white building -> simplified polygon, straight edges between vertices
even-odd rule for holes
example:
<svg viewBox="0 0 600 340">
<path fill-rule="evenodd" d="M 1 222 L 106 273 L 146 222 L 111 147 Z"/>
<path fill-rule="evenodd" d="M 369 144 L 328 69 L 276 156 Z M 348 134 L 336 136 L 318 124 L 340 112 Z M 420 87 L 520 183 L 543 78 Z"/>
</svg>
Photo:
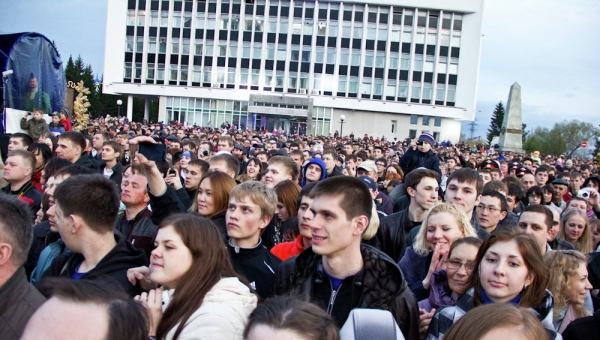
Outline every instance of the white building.
<svg viewBox="0 0 600 340">
<path fill-rule="evenodd" d="M 281 126 L 288 131 L 311 134 L 329 134 L 341 128 L 340 116 L 344 116 L 343 134 L 370 135 L 402 138 L 418 136 L 422 131 L 430 131 L 439 140 L 459 140 L 460 121 L 474 119 L 482 34 L 483 0 L 389 0 L 365 1 L 225 0 L 127 0 L 108 0 L 103 92 L 159 100 L 159 120 L 187 122 L 191 124 L 219 126 L 226 121 L 245 128 L 272 130 Z M 127 114 L 131 117 L 132 100 L 128 100 Z"/>
</svg>

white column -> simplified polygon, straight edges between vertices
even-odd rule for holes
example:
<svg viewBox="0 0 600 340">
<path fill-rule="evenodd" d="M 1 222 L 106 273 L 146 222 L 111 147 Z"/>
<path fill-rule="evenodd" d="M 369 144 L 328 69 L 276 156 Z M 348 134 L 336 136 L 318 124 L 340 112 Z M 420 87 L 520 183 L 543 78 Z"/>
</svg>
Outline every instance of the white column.
<svg viewBox="0 0 600 340">
<path fill-rule="evenodd" d="M 133 103 L 133 96 L 129 95 L 128 97 L 127 104 L 127 118 L 130 120 L 128 121 L 132 121 L 132 117 Z"/>
<path fill-rule="evenodd" d="M 149 121 L 149 111 L 150 101 L 147 97 L 145 100 L 144 109 L 144 119 L 146 119 L 146 121 Z"/>
</svg>

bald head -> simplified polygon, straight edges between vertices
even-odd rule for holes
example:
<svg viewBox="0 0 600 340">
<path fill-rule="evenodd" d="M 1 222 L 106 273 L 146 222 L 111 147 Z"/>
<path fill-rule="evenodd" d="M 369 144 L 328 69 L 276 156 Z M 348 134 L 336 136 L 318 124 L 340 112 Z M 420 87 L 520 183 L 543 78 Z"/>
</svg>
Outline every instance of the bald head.
<svg viewBox="0 0 600 340">
<path fill-rule="evenodd" d="M 536 185 L 536 183 L 534 175 L 530 174 L 526 174 L 521 177 L 521 180 L 525 189 L 525 192 L 531 188 L 532 187 Z"/>
</svg>

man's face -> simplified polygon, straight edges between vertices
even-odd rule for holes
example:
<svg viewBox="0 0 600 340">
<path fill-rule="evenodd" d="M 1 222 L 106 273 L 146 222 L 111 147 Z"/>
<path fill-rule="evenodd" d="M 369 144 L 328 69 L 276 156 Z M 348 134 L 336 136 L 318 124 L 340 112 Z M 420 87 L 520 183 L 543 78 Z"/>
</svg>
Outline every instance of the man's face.
<svg viewBox="0 0 600 340">
<path fill-rule="evenodd" d="M 386 166 L 384 162 L 380 161 L 376 161 L 376 165 L 378 174 L 381 173 L 383 173 L 385 170 L 385 166 Z"/>
<path fill-rule="evenodd" d="M 277 163 L 272 163 L 268 165 L 267 172 L 263 177 L 264 184 L 270 188 L 274 188 L 279 182 L 286 180 L 291 180 L 292 178 L 284 165 Z"/>
<path fill-rule="evenodd" d="M 535 176 L 535 180 L 536 182 L 540 187 L 545 185 L 547 183 L 548 179 L 548 172 L 542 171 L 538 171 Z"/>
<path fill-rule="evenodd" d="M 521 180 L 525 189 L 525 193 L 526 192 L 532 187 L 536 185 L 535 177 L 533 175 L 529 174 L 526 174 L 522 176 Z"/>
<path fill-rule="evenodd" d="M 353 149 L 351 145 L 344 145 L 344 149 L 347 154 L 349 155 L 353 153 Z"/>
<path fill-rule="evenodd" d="M 219 152 L 220 151 L 225 151 L 230 152 L 233 150 L 233 146 L 230 146 L 227 141 L 223 140 L 219 140 L 218 145 Z"/>
<path fill-rule="evenodd" d="M 309 182 L 315 182 L 319 181 L 321 177 L 322 171 L 321 167 L 317 164 L 312 163 L 314 164 L 309 164 L 306 171 L 306 180 Z"/>
<path fill-rule="evenodd" d="M 12 137 L 9 139 L 8 152 L 15 150 L 25 150 L 27 149 L 23 143 L 23 142 L 22 138 L 18 137 Z"/>
<path fill-rule="evenodd" d="M 92 143 L 92 147 L 97 150 L 101 150 L 104 142 L 104 140 L 101 134 L 96 134 L 93 136 Z"/>
<path fill-rule="evenodd" d="M 583 183 L 581 175 L 571 179 L 570 184 L 571 187 L 573 191 L 577 191 L 581 189 L 582 181 Z"/>
<path fill-rule="evenodd" d="M 560 184 L 552 184 L 552 188 L 553 187 L 555 191 L 555 195 L 557 195 L 560 197 L 562 197 L 567 191 L 567 186 Z"/>
<path fill-rule="evenodd" d="M 233 178 L 236 176 L 235 172 L 229 169 L 225 161 L 215 161 L 211 160 L 209 164 L 209 172 L 213 172 L 217 171 L 225 173 L 229 175 Z"/>
<path fill-rule="evenodd" d="M 447 160 L 447 165 L 449 170 L 455 169 L 454 168 L 456 165 L 456 161 L 452 158 L 451 158 Z"/>
<path fill-rule="evenodd" d="M 177 131 L 176 136 L 179 140 L 183 139 L 185 137 L 185 133 L 183 129 L 182 131 L 181 129 Z"/>
<path fill-rule="evenodd" d="M 479 172 L 479 177 L 481 177 L 483 181 L 484 185 L 489 182 L 491 181 L 491 174 L 488 172 Z"/>
<path fill-rule="evenodd" d="M 357 166 L 355 161 L 353 159 L 351 160 L 346 161 L 346 167 L 351 169 L 355 169 L 356 165 Z"/>
<path fill-rule="evenodd" d="M 445 194 L 445 201 L 448 203 L 454 203 L 466 213 L 469 218 L 475 206 L 479 203 L 480 197 L 478 197 L 476 188 L 476 184 L 471 184 L 467 182 L 460 183 L 456 180 L 452 180 L 447 186 Z"/>
<path fill-rule="evenodd" d="M 383 157 L 383 154 L 381 150 L 379 149 L 374 149 L 373 154 L 376 159 L 379 158 Z"/>
<path fill-rule="evenodd" d="M 198 187 L 203 174 L 200 167 L 194 164 L 190 165 L 188 165 L 187 169 L 183 171 L 186 173 L 185 185 L 186 190 L 196 190 Z"/>
<path fill-rule="evenodd" d="M 265 154 L 260 154 L 255 157 L 263 163 L 267 163 L 268 159 L 267 155 Z"/>
<path fill-rule="evenodd" d="M 237 159 L 242 160 L 244 159 L 244 153 L 240 150 L 236 148 L 235 148 L 230 152 L 232 152 L 232 156 L 233 154 Z"/>
<path fill-rule="evenodd" d="M 490 172 L 491 176 L 491 179 L 494 180 L 500 180 L 502 179 L 501 172 L 497 171 L 492 171 L 494 172 Z"/>
<path fill-rule="evenodd" d="M 325 164 L 326 169 L 329 174 L 334 168 L 336 164 L 335 163 L 337 159 L 333 159 L 335 158 L 330 154 L 327 154 L 323 155 L 322 159 Z"/>
<path fill-rule="evenodd" d="M 37 77 L 36 79 L 35 77 L 30 79 L 29 84 L 30 89 L 36 89 L 38 86 L 38 82 Z"/>
<path fill-rule="evenodd" d="M 416 187 L 416 190 L 411 188 L 407 188 L 407 193 L 411 198 L 411 202 L 414 200 L 419 207 L 424 210 L 428 210 L 435 205 L 438 201 L 438 191 L 439 187 L 436 179 L 429 177 L 423 177 Z"/>
<path fill-rule="evenodd" d="M 33 170 L 29 164 L 20 156 L 9 156 L 6 160 L 4 168 L 4 173 L 3 177 L 7 182 L 12 183 L 17 183 L 31 177 L 32 172 Z"/>
<path fill-rule="evenodd" d="M 311 157 L 311 153 L 307 150 L 303 151 L 303 152 L 305 160 L 309 160 L 313 157 Z"/>
<path fill-rule="evenodd" d="M 102 147 L 102 151 L 101 156 L 103 161 L 112 161 L 116 159 L 119 155 L 119 153 L 115 152 L 115 150 L 109 145 L 107 145 Z"/>
<path fill-rule="evenodd" d="M 342 197 L 335 197 L 323 195 L 315 197 L 310 209 L 314 217 L 309 223 L 312 233 L 312 250 L 317 254 L 331 256 L 344 252 L 352 243 L 354 238 L 361 235 L 364 228 L 361 230 L 357 223 L 358 217 L 349 220 L 344 210 L 340 207 Z"/>
<path fill-rule="evenodd" d="M 529 160 L 525 160 L 523 163 L 523 166 L 530 170 L 532 170 L 533 162 Z"/>
<path fill-rule="evenodd" d="M 296 164 L 299 170 L 302 166 L 303 165 L 303 161 L 301 156 L 296 154 L 292 154 L 290 157 L 293 159 Z"/>
<path fill-rule="evenodd" d="M 520 214 L 518 225 L 518 228 L 520 232 L 528 234 L 532 236 L 540 248 L 541 252 L 545 255 L 547 241 L 549 234 L 549 229 L 552 227 L 545 224 L 545 214 L 536 212 L 531 212 L 527 211 Z"/>
<path fill-rule="evenodd" d="M 585 169 L 581 171 L 582 176 L 584 180 L 590 177 L 590 173 L 591 174 L 589 169 Z"/>
<path fill-rule="evenodd" d="M 268 150 L 276 150 L 277 148 L 277 142 L 275 141 L 269 141 L 268 146 Z"/>
<path fill-rule="evenodd" d="M 149 202 L 149 196 L 147 190 L 147 186 L 148 182 L 145 176 L 138 174 L 132 174 L 127 178 L 123 178 L 121 185 L 121 201 L 127 206 L 132 206 L 145 204 Z"/>
<path fill-rule="evenodd" d="M 487 229 L 493 230 L 504 217 L 506 217 L 506 212 L 501 210 L 501 204 L 500 200 L 496 197 L 488 196 L 482 196 L 480 202 L 477 206 L 476 213 L 476 217 L 477 221 L 482 228 Z"/>
<path fill-rule="evenodd" d="M 242 241 L 251 240 L 257 237 L 261 230 L 267 226 L 271 218 L 270 216 L 262 216 L 262 212 L 259 206 L 252 201 L 249 197 L 245 197 L 236 200 L 234 197 L 230 197 L 228 207 L 226 214 L 226 221 L 227 233 L 229 237 L 235 239 L 236 244 L 242 243 Z"/>
<path fill-rule="evenodd" d="M 80 146 L 76 146 L 72 141 L 65 139 L 59 139 L 57 147 L 56 152 L 57 157 L 65 159 L 73 163 L 77 160 L 80 155 L 82 151 Z"/>
<path fill-rule="evenodd" d="M 552 211 L 553 217 L 553 224 L 551 229 L 549 232 L 547 241 L 550 242 L 554 241 L 560 230 L 560 215 L 556 209 L 549 209 Z"/>
<path fill-rule="evenodd" d="M 511 195 L 506 195 L 507 205 L 508 211 L 512 212 L 518 204 L 516 200 L 516 197 Z"/>
<path fill-rule="evenodd" d="M 173 141 L 169 143 L 169 148 L 176 149 L 180 149 L 181 147 L 181 145 L 179 141 Z"/>
<path fill-rule="evenodd" d="M 29 320 L 21 338 L 23 340 L 45 339 L 52 340 L 72 340 L 79 339 L 100 340 L 108 338 L 110 320 L 107 306 L 94 303 L 84 303 L 68 301 L 58 297 L 52 297 L 38 308 Z M 73 322 L 73 320 L 80 320 L 83 314 L 85 317 L 85 322 Z"/>
<path fill-rule="evenodd" d="M 501 163 L 500 167 L 501 171 L 503 174 L 507 174 L 508 172 L 508 164 L 506 163 Z"/>
</svg>

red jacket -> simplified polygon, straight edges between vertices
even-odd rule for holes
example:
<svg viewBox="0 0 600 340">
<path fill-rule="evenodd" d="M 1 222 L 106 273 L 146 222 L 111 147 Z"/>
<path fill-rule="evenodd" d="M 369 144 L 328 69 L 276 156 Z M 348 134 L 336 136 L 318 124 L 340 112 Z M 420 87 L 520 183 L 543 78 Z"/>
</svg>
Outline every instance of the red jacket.
<svg viewBox="0 0 600 340">
<path fill-rule="evenodd" d="M 69 118 L 64 118 L 66 119 L 61 119 L 60 122 L 64 125 L 65 129 L 65 132 L 73 130 L 72 129 L 72 127 L 71 122 Z"/>
<path fill-rule="evenodd" d="M 280 243 L 276 245 L 271 249 L 271 253 L 276 256 L 283 261 L 287 260 L 287 259 L 300 254 L 304 250 L 303 243 L 303 237 L 299 234 L 295 240 L 295 241 L 286 242 Z"/>
<path fill-rule="evenodd" d="M 42 184 L 41 185 L 42 170 L 41 170 L 34 172 L 34 173 L 31 179 L 31 182 L 34 187 L 43 194 L 44 192 Z"/>
</svg>

